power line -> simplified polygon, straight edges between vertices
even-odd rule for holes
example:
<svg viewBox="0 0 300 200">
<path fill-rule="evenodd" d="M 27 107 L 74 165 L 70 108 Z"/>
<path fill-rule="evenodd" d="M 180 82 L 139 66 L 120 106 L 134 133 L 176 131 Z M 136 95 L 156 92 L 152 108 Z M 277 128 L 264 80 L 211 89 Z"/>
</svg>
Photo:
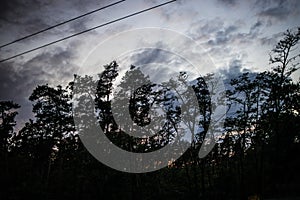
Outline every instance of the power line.
<svg viewBox="0 0 300 200">
<path fill-rule="evenodd" d="M 37 50 L 51 45 L 62 41 L 68 39 L 82 34 L 99 28 L 125 19 L 142 13 L 146 12 L 151 10 L 171 3 L 176 1 L 177 0 L 172 0 L 149 8 L 133 13 L 117 19 L 113 20 L 97 26 L 91 28 L 77 33 L 71 35 L 63 38 L 46 44 L 29 50 L 1 60 L 0 59 L 0 63 L 7 61 L 20 56 Z"/>
<path fill-rule="evenodd" d="M 105 6 L 94 10 L 84 14 L 70 19 L 65 21 L 49 27 L 36 32 L 31 34 L 15 40 L 5 44 L 1 45 L 0 48 L 2 48 L 10 45 L 20 41 L 31 37 L 39 34 L 54 28 L 62 25 L 73 21 L 86 16 L 99 11 L 110 7 L 125 1 L 127 0 L 122 0 L 117 2 L 116 2 Z"/>
</svg>

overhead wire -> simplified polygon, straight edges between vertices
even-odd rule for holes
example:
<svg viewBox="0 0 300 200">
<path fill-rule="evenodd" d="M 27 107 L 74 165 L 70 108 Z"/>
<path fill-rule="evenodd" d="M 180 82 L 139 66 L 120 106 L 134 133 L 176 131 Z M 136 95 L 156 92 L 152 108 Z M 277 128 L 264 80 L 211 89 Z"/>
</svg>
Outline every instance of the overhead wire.
<svg viewBox="0 0 300 200">
<path fill-rule="evenodd" d="M 42 33 L 57 27 L 63 25 L 81 18 L 86 16 L 100 11 L 113 6 L 121 3 L 127 0 L 121 0 L 116 2 L 97 9 L 96 9 L 84 14 L 78 16 L 65 21 L 59 23 L 41 30 L 31 34 L 25 36 L 7 43 L 2 45 L 0 45 L 0 48 L 2 48 L 18 42 L 31 37 Z"/>
<path fill-rule="evenodd" d="M 172 3 L 176 1 L 177 0 L 173 0 L 166 2 L 140 11 L 136 12 L 133 13 L 116 19 L 88 29 L 74 34 L 68 36 L 51 42 L 41 46 L 28 50 L 10 57 L 0 60 L 0 63 L 10 60 L 23 55 L 37 50 L 54 44 L 71 38 L 82 34 L 88 32 L 114 23 L 140 14 L 154 9 Z"/>
</svg>

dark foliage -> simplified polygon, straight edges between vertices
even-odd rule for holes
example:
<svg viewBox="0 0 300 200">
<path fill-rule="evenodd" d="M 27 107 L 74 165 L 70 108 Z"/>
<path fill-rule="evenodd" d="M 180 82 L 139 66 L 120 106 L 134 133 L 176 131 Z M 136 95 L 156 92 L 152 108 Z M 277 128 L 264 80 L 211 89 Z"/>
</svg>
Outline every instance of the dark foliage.
<svg viewBox="0 0 300 200">
<path fill-rule="evenodd" d="M 291 76 L 299 67 L 299 54 L 295 53 L 300 37 L 300 29 L 294 32 L 288 31 L 271 52 L 270 59 L 272 70 L 259 73 L 245 73 L 230 81 L 230 87 L 226 94 L 229 109 L 223 131 L 214 148 L 205 158 L 199 159 L 198 153 L 211 121 L 211 114 L 214 103 L 210 98 L 208 87 L 204 80 L 211 80 L 214 75 L 209 73 L 204 79 L 199 77 L 191 84 L 182 79 L 186 72 L 179 72 L 177 79 L 170 79 L 169 83 L 154 84 L 136 66 L 131 66 L 119 83 L 117 92 L 113 94 L 115 81 L 119 74 L 119 65 L 115 62 L 106 65 L 97 82 L 88 76 L 83 77 L 75 76 L 75 81 L 82 86 L 81 91 L 88 96 L 89 85 L 97 83 L 96 95 L 94 97 L 98 123 L 108 138 L 116 145 L 125 150 L 133 152 L 149 152 L 154 151 L 172 143 L 178 131 L 178 125 L 181 120 L 192 133 L 191 146 L 179 159 L 162 169 L 151 173 L 131 174 L 117 171 L 106 166 L 93 158 L 81 142 L 75 127 L 72 115 L 72 98 L 75 90 L 73 81 L 66 87 L 58 86 L 54 88 L 47 85 L 37 86 L 29 98 L 33 105 L 34 119 L 30 119 L 20 130 L 15 130 L 17 110 L 20 106 L 10 101 L 0 101 L 0 199 L 174 199 L 258 199 L 299 197 L 300 179 L 300 82 L 293 82 Z M 127 123 L 120 124 L 115 120 L 124 118 L 124 110 L 129 108 L 129 116 L 138 126 L 145 127 L 152 122 L 160 124 L 155 130 L 155 134 L 149 136 L 147 132 L 141 132 L 141 139 L 126 134 L 126 130 L 134 131 L 136 127 Z M 187 84 L 196 95 L 200 116 L 192 115 L 183 110 L 193 110 L 189 92 L 184 93 L 185 99 L 175 95 L 172 89 L 180 88 L 178 83 Z M 127 102 L 129 106 L 112 108 L 115 102 Z M 163 115 L 153 108 L 160 108 L 164 110 Z M 182 109 L 177 103 L 184 100 Z M 191 116 L 186 121 L 182 120 L 187 115 Z M 84 101 L 84 95 L 78 101 Z M 199 122 L 194 121 L 198 116 Z"/>
</svg>

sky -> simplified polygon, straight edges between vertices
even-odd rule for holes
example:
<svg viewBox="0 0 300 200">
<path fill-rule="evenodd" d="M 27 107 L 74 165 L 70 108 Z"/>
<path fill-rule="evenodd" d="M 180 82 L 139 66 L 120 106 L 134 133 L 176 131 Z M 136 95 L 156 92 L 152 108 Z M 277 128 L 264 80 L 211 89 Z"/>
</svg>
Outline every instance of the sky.
<svg viewBox="0 0 300 200">
<path fill-rule="evenodd" d="M 209 63 L 213 65 L 214 70 L 221 72 L 227 76 L 232 77 L 244 71 L 252 71 L 257 72 L 270 69 L 269 60 L 269 54 L 271 50 L 282 37 L 283 32 L 300 26 L 300 0 L 251 0 L 247 1 L 229 0 L 178 0 L 175 2 L 112 24 L 64 41 L 30 53 L 5 62 L 0 63 L 0 100 L 12 100 L 22 106 L 19 112 L 18 121 L 21 125 L 31 117 L 32 104 L 27 100 L 33 89 L 38 85 L 47 83 L 53 86 L 64 85 L 73 80 L 73 74 L 82 74 L 96 73 L 100 65 L 108 64 L 109 60 L 118 58 L 125 68 L 132 63 L 143 66 L 146 62 L 168 65 L 180 72 L 188 65 L 180 63 L 196 59 L 198 63 L 203 59 L 209 58 Z M 38 0 L 1 0 L 0 5 L 0 44 L 4 44 L 19 38 L 116 1 L 100 0 L 54 0 L 50 1 Z M 88 16 L 9 46 L 0 49 L 0 60 L 50 42 L 141 10 L 166 2 L 162 0 L 127 0 L 119 4 Z M 203 74 L 209 72 L 210 66 L 194 66 Z M 141 37 L 136 36 L 134 30 L 149 30 L 154 29 Z M 94 62 L 86 62 L 92 55 L 97 55 Z M 160 76 L 168 76 L 165 71 L 160 69 Z M 171 40 L 167 45 L 158 39 Z M 163 30 L 159 32 L 167 34 L 160 35 L 156 30 Z M 299 72 L 293 77 L 299 79 Z M 171 59 L 176 55 L 179 59 Z M 153 48 L 149 48 L 152 44 Z"/>
</svg>

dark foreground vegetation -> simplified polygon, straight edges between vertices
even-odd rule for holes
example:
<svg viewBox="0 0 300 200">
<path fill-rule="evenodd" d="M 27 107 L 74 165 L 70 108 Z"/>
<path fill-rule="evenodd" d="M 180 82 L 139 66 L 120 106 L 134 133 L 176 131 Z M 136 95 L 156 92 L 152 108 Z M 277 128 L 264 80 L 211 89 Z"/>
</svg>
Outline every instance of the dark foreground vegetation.
<svg viewBox="0 0 300 200">
<path fill-rule="evenodd" d="M 262 199 L 299 197 L 300 177 L 300 82 L 290 79 L 299 67 L 299 50 L 300 28 L 296 32 L 288 31 L 271 52 L 270 56 L 271 70 L 259 73 L 244 73 L 228 82 L 226 96 L 229 111 L 223 129 L 223 134 L 218 140 L 213 150 L 204 158 L 200 159 L 198 153 L 211 120 L 210 116 L 213 106 L 206 83 L 199 77 L 191 86 L 196 94 L 200 112 L 202 116 L 200 122 L 194 126 L 201 127 L 193 137 L 192 145 L 177 161 L 162 169 L 154 172 L 137 174 L 123 173 L 110 168 L 93 158 L 81 142 L 74 125 L 72 109 L 73 81 L 67 87 L 42 85 L 36 87 L 29 98 L 33 105 L 34 120 L 29 120 L 18 132 L 14 128 L 16 124 L 15 119 L 19 105 L 11 101 L 0 101 L 0 199 L 148 199 Z M 158 104 L 163 104 L 168 117 L 158 137 L 152 137 L 143 142 L 126 135 L 114 120 L 111 109 L 111 95 L 114 81 L 118 75 L 118 64 L 113 62 L 105 66 L 104 72 L 100 75 L 95 100 L 99 124 L 109 139 L 115 144 L 128 151 L 139 152 L 153 151 L 171 142 L 175 138 L 177 120 L 184 114 L 179 108 L 169 105 L 175 98 L 166 86 L 151 84 L 138 68 L 133 66 L 126 73 L 119 85 L 118 96 L 130 92 L 131 96 L 129 108 L 132 119 L 139 125 L 146 125 L 150 119 L 149 110 L 154 100 Z M 142 81 L 147 84 L 137 89 L 133 82 L 128 82 L 131 76 L 140 77 L 135 82 Z M 94 80 L 90 77 L 75 77 L 75 81 L 86 83 Z M 205 80 L 212 78 L 214 74 L 207 74 Z M 170 81 L 175 88 L 177 82 Z M 153 115 L 152 120 L 161 117 Z M 169 93 L 162 98 L 156 97 Z"/>
</svg>

